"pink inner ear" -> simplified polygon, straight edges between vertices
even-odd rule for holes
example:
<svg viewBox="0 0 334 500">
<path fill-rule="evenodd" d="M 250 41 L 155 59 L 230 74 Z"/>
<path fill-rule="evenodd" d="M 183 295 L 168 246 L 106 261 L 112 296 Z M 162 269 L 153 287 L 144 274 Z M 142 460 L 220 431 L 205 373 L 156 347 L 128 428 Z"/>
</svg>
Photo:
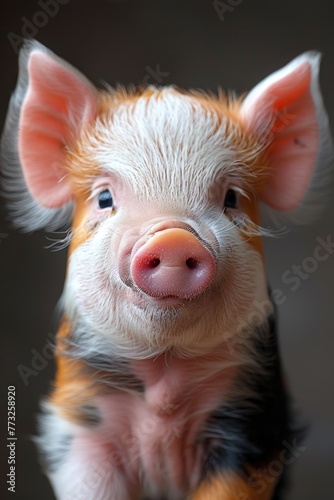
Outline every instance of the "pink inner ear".
<svg viewBox="0 0 334 500">
<path fill-rule="evenodd" d="M 66 153 L 65 147 L 78 133 L 83 124 L 93 119 L 97 112 L 97 102 L 96 93 L 92 85 L 70 66 L 59 62 L 48 54 L 40 51 L 32 51 L 28 64 L 29 82 L 29 87 L 22 106 L 19 127 L 19 151 L 21 163 L 28 187 L 33 197 L 42 205 L 48 208 L 55 208 L 69 202 L 73 198 L 70 184 L 67 178 L 65 169 Z"/>
<path fill-rule="evenodd" d="M 319 128 L 314 101 L 311 92 L 311 79 L 312 75 L 310 64 L 304 60 L 292 71 L 271 82 L 269 77 L 268 85 L 263 84 L 262 93 L 260 83 L 258 92 L 254 92 L 254 96 L 250 95 L 249 101 L 245 100 L 244 117 L 255 135 L 268 118 L 268 112 L 274 119 L 271 126 L 272 143 L 268 150 L 269 172 L 268 179 L 260 194 L 264 202 L 278 210 L 291 210 L 297 207 L 301 201 L 309 185 L 313 171 L 316 165 L 319 145 Z"/>
</svg>

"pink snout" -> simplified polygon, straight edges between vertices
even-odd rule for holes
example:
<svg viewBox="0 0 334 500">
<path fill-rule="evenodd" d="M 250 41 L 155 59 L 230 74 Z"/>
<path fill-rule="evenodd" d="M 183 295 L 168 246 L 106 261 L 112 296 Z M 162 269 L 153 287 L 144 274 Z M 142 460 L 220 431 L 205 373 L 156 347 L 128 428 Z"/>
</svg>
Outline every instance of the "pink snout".
<svg viewBox="0 0 334 500">
<path fill-rule="evenodd" d="M 186 230 L 178 228 L 160 230 L 138 249 L 133 256 L 130 267 L 131 276 L 135 284 L 148 295 L 157 298 L 172 297 L 181 298 L 193 298 L 208 288 L 214 278 L 216 267 L 214 256 L 193 234 Z"/>
</svg>

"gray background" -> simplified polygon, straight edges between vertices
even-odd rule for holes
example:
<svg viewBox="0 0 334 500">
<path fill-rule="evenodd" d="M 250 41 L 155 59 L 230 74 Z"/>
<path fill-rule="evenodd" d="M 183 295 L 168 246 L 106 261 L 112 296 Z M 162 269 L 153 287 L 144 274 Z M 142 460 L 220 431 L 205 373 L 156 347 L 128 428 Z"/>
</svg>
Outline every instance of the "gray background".
<svg viewBox="0 0 334 500">
<path fill-rule="evenodd" d="M 31 34 L 82 71 L 97 85 L 107 82 L 138 83 L 146 79 L 155 84 L 154 77 L 149 76 L 158 64 L 166 75 L 157 83 L 166 84 L 173 83 L 185 87 L 234 89 L 239 93 L 249 89 L 261 79 L 307 49 L 319 49 L 324 55 L 321 71 L 321 85 L 330 120 L 334 124 L 334 51 L 332 2 L 323 0 L 269 1 L 229 1 L 235 7 L 221 20 L 211 1 L 154 1 L 70 0 L 67 4 L 59 6 L 59 12 Z M 282 274 L 312 256 L 319 236 L 325 239 L 331 234 L 334 240 L 333 201 L 325 207 L 319 220 L 311 225 L 292 229 L 285 237 L 266 242 L 266 257 L 269 277 L 272 287 L 282 290 L 286 301 L 279 307 L 281 348 L 288 379 L 302 422 L 310 424 L 310 432 L 303 449 L 291 467 L 292 483 L 287 499 L 302 500 L 333 500 L 334 450 L 333 353 L 334 313 L 334 254 L 328 254 L 328 260 L 319 263 L 315 271 L 307 274 L 295 292 L 282 279 Z M 33 348 L 40 354 L 47 341 L 47 335 L 55 329 L 54 307 L 61 293 L 65 270 L 66 252 L 52 252 L 46 248 L 50 243 L 43 232 L 31 235 L 21 235 L 10 229 L 3 207 L 1 213 L 0 273 L 1 343 L 1 428 L 6 422 L 6 389 L 8 385 L 16 385 L 17 399 L 17 499 L 52 499 L 52 493 L 37 463 L 35 450 L 30 440 L 35 431 L 35 418 L 40 397 L 47 392 L 54 370 L 52 361 L 41 362 L 26 386 L 18 372 L 18 365 L 32 368 Z M 26 20 L 44 22 L 35 15 L 41 8 L 36 0 L 1 1 L 0 29 L 1 70 L 0 121 L 2 125 L 10 95 L 15 86 L 17 71 L 17 56 L 8 38 L 10 32 L 22 36 Z M 6 498 L 7 452 L 3 438 L 1 443 L 1 498 Z"/>
</svg>

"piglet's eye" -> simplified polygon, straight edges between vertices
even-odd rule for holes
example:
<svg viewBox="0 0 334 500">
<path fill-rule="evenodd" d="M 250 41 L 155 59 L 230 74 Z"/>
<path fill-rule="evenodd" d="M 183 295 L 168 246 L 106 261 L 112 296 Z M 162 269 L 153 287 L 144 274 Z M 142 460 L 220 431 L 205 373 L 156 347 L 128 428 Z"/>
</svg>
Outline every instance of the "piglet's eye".
<svg viewBox="0 0 334 500">
<path fill-rule="evenodd" d="M 225 196 L 224 206 L 228 208 L 237 208 L 237 197 L 236 192 L 232 189 L 228 189 Z"/>
<path fill-rule="evenodd" d="M 113 199 L 111 194 L 109 190 L 107 189 L 99 193 L 98 199 L 99 207 L 100 209 L 104 209 L 108 208 L 113 207 Z"/>
</svg>

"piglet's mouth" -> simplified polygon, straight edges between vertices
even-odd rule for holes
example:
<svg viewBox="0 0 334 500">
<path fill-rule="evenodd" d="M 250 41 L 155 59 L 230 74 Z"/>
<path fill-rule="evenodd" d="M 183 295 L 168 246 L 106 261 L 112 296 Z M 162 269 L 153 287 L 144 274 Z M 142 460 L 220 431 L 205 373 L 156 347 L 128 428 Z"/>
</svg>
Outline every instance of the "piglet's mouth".
<svg viewBox="0 0 334 500">
<path fill-rule="evenodd" d="M 128 289 L 131 294 L 131 299 L 135 304 L 147 307 L 148 306 L 162 307 L 163 308 L 168 307 L 172 307 L 181 308 L 194 301 L 194 298 L 188 297 L 179 297 L 178 295 L 165 293 L 166 294 L 160 294 L 152 295 L 147 293 L 143 290 L 138 287 L 132 280 L 130 275 L 126 280 L 122 280 L 124 284 Z"/>
<path fill-rule="evenodd" d="M 204 295 L 208 288 L 203 286 L 201 289 L 197 289 L 196 294 L 192 293 L 191 286 L 187 283 L 182 283 L 183 287 L 180 292 L 179 281 L 177 279 L 171 283 L 166 284 L 163 282 L 158 284 L 158 286 L 150 285 L 148 289 L 139 287 L 130 274 L 128 274 L 126 278 L 121 279 L 125 286 L 131 290 L 133 294 L 141 297 L 149 302 L 159 304 L 162 306 L 172 303 L 176 305 L 180 305 L 195 301 Z M 170 293 L 173 289 L 177 293 Z"/>
</svg>

